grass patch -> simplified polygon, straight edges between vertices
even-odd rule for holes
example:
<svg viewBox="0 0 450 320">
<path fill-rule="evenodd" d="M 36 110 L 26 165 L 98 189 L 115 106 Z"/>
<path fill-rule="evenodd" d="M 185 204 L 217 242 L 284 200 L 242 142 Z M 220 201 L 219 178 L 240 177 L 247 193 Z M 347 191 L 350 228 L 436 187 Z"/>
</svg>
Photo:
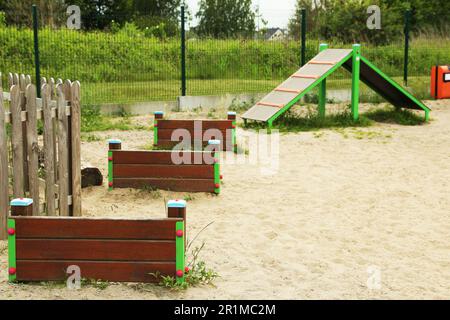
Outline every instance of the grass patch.
<svg viewBox="0 0 450 320">
<path fill-rule="evenodd" d="M 421 125 L 426 123 L 425 117 L 417 114 L 409 110 L 402 109 L 398 109 L 391 107 L 386 107 L 386 108 L 370 111 L 364 114 L 366 117 L 374 121 L 386 123 L 392 123 L 409 126 Z"/>
<path fill-rule="evenodd" d="M 148 130 L 151 128 L 141 125 L 136 125 L 131 122 L 130 115 L 126 113 L 120 113 L 113 117 L 107 117 L 102 114 L 99 106 L 95 105 L 83 105 L 81 111 L 81 132 L 87 133 L 101 131 L 105 131 L 116 130 L 120 131 L 143 130 Z M 85 137 L 89 139 L 89 134 Z M 91 141 L 99 141 L 95 139 Z M 92 138 L 94 136 L 90 136 Z"/>
<path fill-rule="evenodd" d="M 103 140 L 97 135 L 90 133 L 84 133 L 82 134 L 81 135 L 81 140 L 84 142 L 95 142 Z"/>
<path fill-rule="evenodd" d="M 140 191 L 142 193 L 148 194 L 152 199 L 158 199 L 162 198 L 162 194 L 160 190 L 150 186 L 145 186 L 141 188 Z"/>
<path fill-rule="evenodd" d="M 353 121 L 352 115 L 349 111 L 345 111 L 323 117 L 319 116 L 318 114 L 311 111 L 305 116 L 301 116 L 291 111 L 288 111 L 275 122 L 273 128 L 277 129 L 281 132 L 300 132 L 313 131 L 323 129 L 345 128 L 350 127 L 370 127 L 373 123 L 370 119 L 363 115 L 361 115 L 358 121 Z M 253 129 L 259 129 L 264 128 L 264 124 L 253 122 L 247 126 Z"/>
</svg>

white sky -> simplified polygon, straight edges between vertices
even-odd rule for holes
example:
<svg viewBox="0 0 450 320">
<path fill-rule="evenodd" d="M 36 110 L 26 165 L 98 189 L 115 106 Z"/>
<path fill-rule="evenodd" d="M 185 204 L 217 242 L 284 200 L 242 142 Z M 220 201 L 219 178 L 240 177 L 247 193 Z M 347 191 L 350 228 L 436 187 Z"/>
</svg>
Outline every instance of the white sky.
<svg viewBox="0 0 450 320">
<path fill-rule="evenodd" d="M 262 16 L 268 23 L 267 27 L 275 27 L 286 28 L 289 20 L 293 15 L 295 11 L 296 0 L 253 0 L 253 8 L 259 5 Z M 192 23 L 195 26 L 197 23 L 195 16 L 198 10 L 198 4 L 199 0 L 185 0 L 189 7 L 194 19 Z M 263 27 L 262 23 L 260 26 Z"/>
</svg>

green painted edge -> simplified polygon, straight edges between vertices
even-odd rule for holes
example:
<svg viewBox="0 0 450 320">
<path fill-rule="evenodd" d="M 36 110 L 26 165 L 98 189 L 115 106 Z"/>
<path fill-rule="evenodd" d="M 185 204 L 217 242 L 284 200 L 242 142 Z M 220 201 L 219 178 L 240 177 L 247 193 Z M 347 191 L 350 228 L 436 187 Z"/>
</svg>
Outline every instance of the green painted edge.
<svg viewBox="0 0 450 320">
<path fill-rule="evenodd" d="M 8 268 L 15 268 L 17 267 L 16 262 L 16 233 L 15 231 L 14 235 L 8 235 Z M 8 229 L 11 228 L 15 230 L 16 230 L 16 228 L 15 219 L 8 219 L 7 223 Z M 11 275 L 10 276 L 8 272 L 8 278 L 10 282 L 14 282 L 17 278 L 17 274 Z"/>
<path fill-rule="evenodd" d="M 308 93 L 338 69 L 349 59 L 353 56 L 353 52 L 351 52 L 338 63 L 327 72 L 310 85 L 310 86 L 301 93 L 294 99 L 291 102 L 281 109 L 267 121 L 269 124 L 269 128 L 273 127 L 272 126 L 273 121 L 274 121 L 293 106 L 304 96 Z"/>
<path fill-rule="evenodd" d="M 351 103 L 351 109 L 353 120 L 356 121 L 359 119 L 359 99 L 360 89 L 359 91 L 360 85 L 360 74 L 361 52 L 361 45 L 353 45 L 352 77 Z"/>
<path fill-rule="evenodd" d="M 181 270 L 183 271 L 183 277 L 178 277 L 176 276 L 177 283 L 184 283 L 185 281 L 185 233 L 184 222 L 180 221 L 176 223 L 176 231 L 180 231 L 179 230 L 183 231 L 183 236 L 181 237 L 176 237 L 176 271 Z"/>
<path fill-rule="evenodd" d="M 376 72 L 397 89 L 407 96 L 409 98 L 427 113 L 428 113 L 432 110 L 422 102 L 412 95 L 409 91 L 405 89 L 399 84 L 394 80 L 388 76 L 368 60 L 365 57 L 361 56 L 361 60 L 365 63 Z"/>
<path fill-rule="evenodd" d="M 216 160 L 214 164 L 214 185 L 218 184 L 220 186 L 221 183 L 220 176 L 220 165 L 219 161 L 218 152 L 215 152 L 214 155 L 214 159 Z M 214 188 L 214 193 L 219 194 L 220 194 L 220 187 L 219 188 Z"/>
<path fill-rule="evenodd" d="M 113 183 L 113 155 L 113 151 L 109 150 L 111 151 L 108 151 L 108 188 L 110 191 L 113 190 L 114 184 L 111 188 L 110 185 L 112 183 Z M 109 159 L 109 158 L 112 158 L 111 162 Z"/>
<path fill-rule="evenodd" d="M 319 95 L 318 112 L 320 117 L 325 117 L 326 111 L 326 88 L 327 90 L 326 83 L 326 79 L 325 79 L 320 83 L 319 90 Z M 321 52 L 328 49 L 328 44 L 320 44 L 319 48 L 319 52 Z"/>
<path fill-rule="evenodd" d="M 154 136 L 154 145 L 157 146 L 158 144 L 158 129 L 157 124 L 158 126 L 158 121 L 155 117 L 154 124 L 154 130 L 153 128 Z"/>
</svg>

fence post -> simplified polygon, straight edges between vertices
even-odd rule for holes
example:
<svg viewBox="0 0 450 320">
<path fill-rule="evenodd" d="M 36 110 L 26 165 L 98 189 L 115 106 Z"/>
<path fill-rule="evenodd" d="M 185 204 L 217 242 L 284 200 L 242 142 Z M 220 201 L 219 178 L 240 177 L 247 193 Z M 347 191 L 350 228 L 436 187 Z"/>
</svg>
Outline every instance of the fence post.
<svg viewBox="0 0 450 320">
<path fill-rule="evenodd" d="M 409 55 L 409 41 L 410 25 L 411 11 L 406 9 L 405 14 L 404 20 L 405 26 L 404 31 L 405 37 L 404 58 L 404 83 L 406 87 L 408 84 L 408 75 Z"/>
<path fill-rule="evenodd" d="M 319 101 L 318 112 L 320 117 L 323 118 L 325 117 L 326 111 L 326 79 L 324 79 L 321 83 L 319 89 Z M 319 49 L 320 52 L 324 51 L 328 49 L 328 44 L 322 44 L 324 43 L 320 44 Z"/>
<path fill-rule="evenodd" d="M 185 24 L 185 7 L 181 5 L 181 94 L 182 96 L 186 96 L 186 45 Z"/>
<path fill-rule="evenodd" d="M 301 66 L 304 66 L 306 62 L 306 17 L 306 9 L 302 8 L 304 9 L 301 9 Z"/>
<path fill-rule="evenodd" d="M 1 73 L 0 76 L 0 240 L 6 239 L 6 234 L 7 220 L 9 208 L 8 203 L 9 198 L 8 195 L 9 186 L 8 175 L 8 160 L 7 137 L 5 119 L 5 110 L 3 102 L 3 92 L 1 80 Z"/>
<path fill-rule="evenodd" d="M 34 49 L 35 69 L 36 83 L 37 91 L 37 95 L 40 99 L 41 97 L 41 86 L 40 65 L 39 47 L 38 36 L 38 16 L 37 7 L 34 3 L 32 6 L 33 25 L 34 41 Z"/>
</svg>

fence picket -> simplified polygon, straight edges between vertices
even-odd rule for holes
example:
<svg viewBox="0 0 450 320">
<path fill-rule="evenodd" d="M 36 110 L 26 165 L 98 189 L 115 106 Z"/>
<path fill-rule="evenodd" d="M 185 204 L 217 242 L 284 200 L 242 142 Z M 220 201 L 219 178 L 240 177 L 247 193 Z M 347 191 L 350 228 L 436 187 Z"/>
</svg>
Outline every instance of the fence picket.
<svg viewBox="0 0 450 320">
<path fill-rule="evenodd" d="M 8 76 L 8 89 L 10 89 L 14 84 L 14 78 L 12 73 L 9 73 Z"/>
<path fill-rule="evenodd" d="M 44 148 L 45 156 L 44 163 L 46 175 L 45 178 L 46 185 L 45 183 L 46 195 L 45 193 L 46 203 L 47 215 L 53 216 L 56 215 L 55 204 L 55 156 L 54 147 L 55 143 L 53 134 L 54 130 L 52 113 L 52 109 L 50 103 L 50 95 L 51 97 L 50 87 L 47 83 L 42 86 L 42 104 L 44 119 Z"/>
<path fill-rule="evenodd" d="M 38 160 L 39 156 L 38 135 L 37 128 L 37 107 L 36 105 L 37 91 L 34 85 L 29 84 L 26 89 L 26 102 L 27 120 L 26 124 L 27 128 L 28 168 L 28 173 L 30 196 L 33 200 L 33 215 L 39 215 L 39 178 L 38 176 L 39 164 Z"/>
<path fill-rule="evenodd" d="M 23 146 L 22 128 L 21 111 L 21 100 L 23 97 L 20 91 L 19 85 L 15 84 L 11 88 L 11 102 L 10 106 L 12 127 L 12 131 L 11 135 L 12 141 L 13 163 L 13 193 L 14 197 L 24 197 L 24 168 L 23 161 L 24 163 Z"/>
<path fill-rule="evenodd" d="M 66 111 L 66 104 L 62 86 L 58 85 L 56 88 L 57 94 L 58 127 L 58 132 L 57 136 L 58 142 L 58 169 L 59 201 L 59 212 L 61 216 L 69 216 L 69 206 L 68 202 L 69 188 L 69 170 L 68 161 L 69 157 L 68 146 L 70 145 L 68 139 L 68 119 Z"/>
<path fill-rule="evenodd" d="M 8 204 L 9 200 L 9 192 L 8 169 L 8 155 L 7 140 L 5 120 L 5 110 L 3 102 L 3 92 L 1 80 L 1 75 L 0 77 L 0 240 L 4 240 L 7 236 L 6 232 L 7 224 L 7 219 L 9 208 Z"/>
<path fill-rule="evenodd" d="M 70 129 L 71 137 L 71 160 L 72 168 L 71 166 L 72 178 L 72 216 L 81 216 L 82 211 L 81 202 L 81 139 L 80 135 L 81 123 L 81 106 L 80 101 L 81 93 L 80 95 L 81 86 L 79 81 L 75 81 L 71 87 L 71 95 L 70 99 L 71 111 L 71 131 Z"/>
<path fill-rule="evenodd" d="M 80 147 L 81 142 L 80 133 L 80 82 L 76 82 L 57 80 L 57 86 L 54 79 L 43 79 L 42 91 L 42 98 L 37 98 L 37 87 L 31 83 L 30 75 L 21 75 L 10 73 L 8 77 L 8 84 L 11 84 L 10 91 L 3 94 L 0 72 L 0 239 L 6 237 L 5 226 L 9 210 L 10 182 L 9 178 L 11 173 L 13 197 L 23 197 L 28 196 L 34 200 L 33 215 L 39 215 L 42 207 L 41 188 L 45 185 L 45 206 L 47 215 L 81 216 L 81 170 Z M 42 116 L 43 123 L 44 157 L 45 179 L 39 178 L 39 154 L 38 119 Z M 10 111 L 5 110 L 4 99 L 10 99 Z M 11 137 L 6 134 L 6 123 L 11 123 Z M 8 138 L 11 139 L 12 161 L 10 161 Z"/>
<path fill-rule="evenodd" d="M 16 73 L 14 73 L 13 76 L 13 84 L 15 85 L 19 85 L 20 83 L 19 79 L 19 75 Z"/>
<path fill-rule="evenodd" d="M 23 157 L 25 161 L 23 161 L 23 170 L 24 174 L 29 172 L 28 171 L 28 149 L 27 136 L 28 138 L 27 131 L 27 126 L 26 121 L 22 121 L 22 137 L 23 153 Z M 19 77 L 20 96 L 21 95 L 20 101 L 20 105 L 21 111 L 25 112 L 27 108 L 26 105 L 25 93 L 26 89 L 26 78 L 24 74 L 20 74 Z M 24 189 L 27 193 L 29 190 L 29 180 L 24 175 Z"/>
</svg>

